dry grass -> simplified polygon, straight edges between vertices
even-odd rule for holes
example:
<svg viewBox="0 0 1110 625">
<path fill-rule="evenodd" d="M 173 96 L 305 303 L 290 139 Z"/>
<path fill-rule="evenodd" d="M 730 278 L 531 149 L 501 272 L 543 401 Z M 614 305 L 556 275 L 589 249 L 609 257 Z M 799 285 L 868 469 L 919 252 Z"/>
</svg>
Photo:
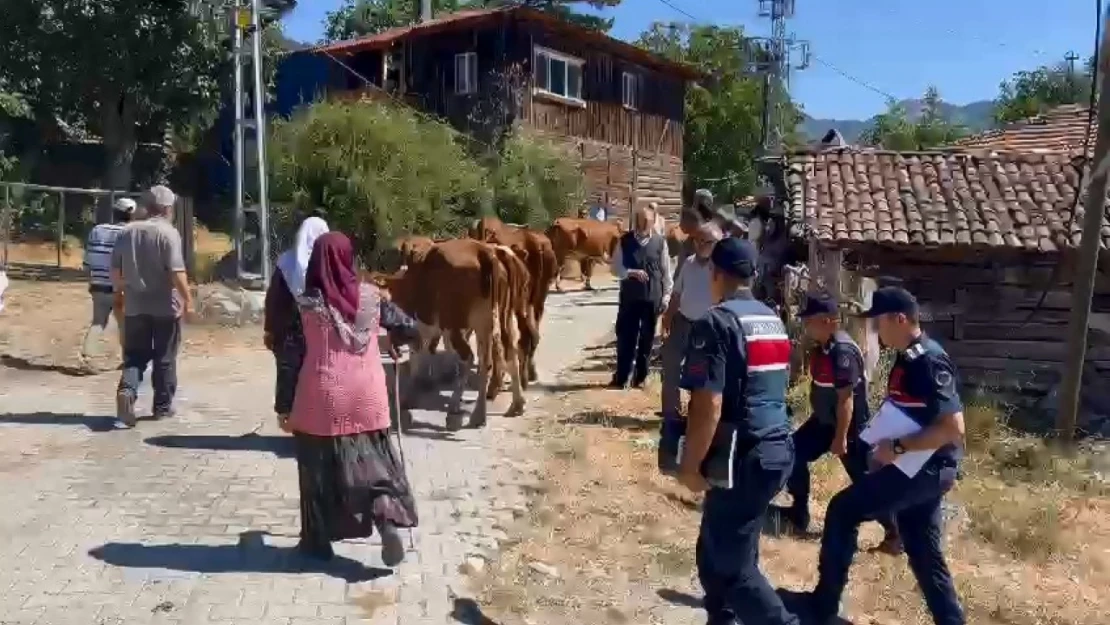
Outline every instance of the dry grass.
<svg viewBox="0 0 1110 625">
<path fill-rule="evenodd" d="M 80 344 L 91 317 L 91 303 L 86 284 L 76 283 L 13 280 L 4 296 L 5 308 L 0 314 L 0 364 L 36 369 L 56 370 L 74 374 L 93 373 L 114 369 L 118 364 L 118 351 L 112 342 L 117 339 L 113 329 L 96 344 L 98 354 L 89 363 L 80 360 Z M 245 328 L 241 330 L 205 325 L 185 327 L 183 353 L 211 353 L 227 349 L 252 348 L 261 344 L 261 328 Z"/>
<path fill-rule="evenodd" d="M 693 548 L 698 522 L 698 501 L 655 470 L 657 384 L 643 393 L 620 393 L 598 389 L 607 379 L 608 349 L 594 351 L 590 360 L 569 375 L 568 385 L 588 387 L 549 398 L 546 405 L 557 418 L 537 419 L 532 434 L 548 455 L 543 482 L 534 490 L 531 514 L 516 526 L 511 545 L 484 575 L 481 601 L 495 622 L 548 624 L 577 623 L 690 623 L 701 618 L 687 605 L 701 595 L 694 578 Z M 947 553 L 971 624 L 1010 625 L 1103 625 L 1110 609 L 1110 499 L 1079 458 L 1063 459 L 1026 439 L 1017 438 L 1005 426 L 1005 410 L 981 397 L 968 405 L 969 456 L 963 478 L 949 500 L 954 513 L 947 525 Z M 845 602 L 855 623 L 922 625 L 930 622 L 904 559 L 859 553 Z M 815 582 L 817 544 L 793 539 L 764 538 L 761 565 L 776 585 L 803 590 Z M 847 482 L 837 462 L 825 457 L 813 467 L 814 510 L 819 524 L 827 500 Z M 871 523 L 862 528 L 861 547 L 878 542 L 881 531 Z M 791 398 L 798 419 L 804 418 L 805 389 L 794 389 Z M 555 568 L 557 576 L 542 572 L 545 564 Z"/>
</svg>

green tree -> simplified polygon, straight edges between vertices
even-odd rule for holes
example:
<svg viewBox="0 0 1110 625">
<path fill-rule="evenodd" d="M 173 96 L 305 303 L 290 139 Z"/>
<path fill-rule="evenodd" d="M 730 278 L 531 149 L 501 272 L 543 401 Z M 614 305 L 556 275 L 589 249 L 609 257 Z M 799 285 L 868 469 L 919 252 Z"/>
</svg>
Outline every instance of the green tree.
<svg viewBox="0 0 1110 625">
<path fill-rule="evenodd" d="M 583 176 L 576 162 L 559 151 L 549 141 L 515 132 L 508 136 L 502 144 L 500 152 L 489 166 L 494 206 L 499 217 L 506 222 L 528 225 L 541 230 L 550 225 L 555 218 L 566 216 L 575 216 L 585 197 Z"/>
<path fill-rule="evenodd" d="M 326 14 L 324 23 L 326 41 L 336 41 L 374 34 L 393 27 L 414 23 L 419 15 L 420 0 L 344 0 L 343 6 Z M 613 20 L 576 12 L 573 5 L 588 5 L 595 8 L 611 7 L 619 4 L 621 0 L 432 0 L 433 17 L 456 11 L 462 8 L 491 7 L 513 4 L 528 6 L 557 15 L 569 21 L 591 28 L 607 31 L 612 27 Z"/>
<path fill-rule="evenodd" d="M 929 87 L 922 100 L 920 115 L 915 119 L 911 119 L 906 106 L 902 103 L 894 101 L 888 102 L 888 110 L 876 116 L 860 136 L 860 143 L 897 151 L 912 151 L 950 145 L 960 138 L 966 135 L 966 129 L 949 121 L 944 114 L 943 102 L 936 87 Z"/>
<path fill-rule="evenodd" d="M 1068 104 L 1085 104 L 1089 102 L 1094 62 L 1093 56 L 1084 66 L 1073 71 L 1067 63 L 1042 66 L 1034 70 L 1017 72 L 1012 78 L 1001 83 L 999 94 L 995 100 L 994 118 L 997 124 L 1005 124 L 1038 115 L 1053 107 Z"/>
<path fill-rule="evenodd" d="M 637 45 L 667 58 L 698 66 L 710 78 L 687 89 L 685 112 L 684 165 L 690 186 L 707 187 L 719 198 L 728 199 L 750 195 L 756 184 L 755 158 L 761 153 L 763 80 L 748 73 L 748 58 L 754 51 L 740 28 L 668 23 L 656 23 L 639 37 Z M 798 119 L 798 110 L 788 98 L 778 101 L 778 112 L 790 121 Z M 795 123 L 787 123 L 787 127 L 793 129 Z"/>
<path fill-rule="evenodd" d="M 139 140 L 162 141 L 175 134 L 186 134 L 210 125 L 218 111 L 222 87 L 228 82 L 230 59 L 227 50 L 229 20 L 219 12 L 224 3 L 213 0 L 4 0 L 4 26 L 0 31 L 0 81 L 24 99 L 37 123 L 44 128 L 56 127 L 103 142 L 106 161 L 101 185 L 122 190 L 131 187 L 131 163 Z M 290 0 L 270 0 L 266 15 L 274 20 L 297 4 Z"/>
</svg>

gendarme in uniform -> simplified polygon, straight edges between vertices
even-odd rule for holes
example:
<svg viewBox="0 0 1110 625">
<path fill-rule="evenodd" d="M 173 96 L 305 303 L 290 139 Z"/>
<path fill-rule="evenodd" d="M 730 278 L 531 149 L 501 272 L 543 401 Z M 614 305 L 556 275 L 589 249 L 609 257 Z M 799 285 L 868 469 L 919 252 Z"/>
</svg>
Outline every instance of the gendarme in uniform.
<svg viewBox="0 0 1110 625">
<path fill-rule="evenodd" d="M 791 345 L 782 321 L 765 305 L 753 298 L 750 288 L 741 288 L 715 305 L 692 326 L 681 386 L 695 394 L 703 390 L 721 396 L 720 419 L 701 471 L 709 485 L 704 504 L 697 550 L 698 575 L 705 593 L 704 603 L 711 625 L 740 623 L 794 625 L 799 621 L 784 608 L 781 600 L 757 566 L 760 535 L 770 502 L 787 481 L 793 462 L 794 451 L 785 404 Z M 730 237 L 717 243 L 711 255 L 714 271 L 738 281 L 749 281 L 755 276 L 756 253 L 747 241 Z"/>
<path fill-rule="evenodd" d="M 958 443 L 949 442 L 939 446 L 924 467 L 911 478 L 893 463 L 866 474 L 832 498 L 828 507 L 819 562 L 819 580 L 811 598 L 811 607 L 819 619 L 831 618 L 836 614 L 855 553 L 860 523 L 887 515 L 894 515 L 910 567 L 918 583 L 936 625 L 964 625 L 965 621 L 942 550 L 942 500 L 955 482 L 962 453 Z M 955 367 L 944 349 L 919 329 L 917 301 L 910 293 L 900 287 L 884 287 L 873 293 L 872 306 L 864 315 L 874 318 L 898 319 L 910 340 L 903 340 L 889 377 L 887 399 L 921 427 L 921 431 L 913 436 L 877 443 L 876 449 L 889 450 L 893 458 L 907 451 L 907 444 L 934 439 L 925 437 L 937 436 L 946 440 L 961 440 L 963 435 L 952 435 L 953 423 L 962 424 L 962 406 Z"/>
</svg>

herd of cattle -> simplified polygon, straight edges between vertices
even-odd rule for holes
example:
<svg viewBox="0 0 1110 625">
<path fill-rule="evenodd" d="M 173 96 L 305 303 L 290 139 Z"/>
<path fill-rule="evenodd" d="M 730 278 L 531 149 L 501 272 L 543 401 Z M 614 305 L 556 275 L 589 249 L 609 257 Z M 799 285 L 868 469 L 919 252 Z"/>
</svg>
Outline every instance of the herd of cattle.
<svg viewBox="0 0 1110 625">
<path fill-rule="evenodd" d="M 477 220 L 465 238 L 438 240 L 418 236 L 406 237 L 395 242 L 403 265 L 395 274 L 372 273 L 366 277 L 388 292 L 394 302 L 421 323 L 421 342 L 413 350 L 413 368 L 420 370 L 419 359 L 434 354 L 442 338 L 463 363 L 472 363 L 475 356 L 469 346 L 470 334 L 476 337 L 479 392 L 469 425 L 478 428 L 486 423 L 488 400 L 494 400 L 501 390 L 505 371 L 509 373 L 512 402 L 505 416 L 521 414 L 525 404 L 523 392 L 537 377 L 534 358 L 539 341 L 546 300 L 551 289 L 561 290 L 561 271 L 568 260 L 578 259 L 587 290 L 592 288 L 590 278 L 596 263 L 609 260 L 624 229 L 616 223 L 576 218 L 559 218 L 544 232 L 505 223 L 493 216 Z M 468 375 L 456 375 L 447 424 L 452 430 L 462 426 L 462 397 Z M 684 238 L 673 227 L 666 238 L 674 254 Z M 662 231 L 661 219 L 656 226 Z"/>
</svg>

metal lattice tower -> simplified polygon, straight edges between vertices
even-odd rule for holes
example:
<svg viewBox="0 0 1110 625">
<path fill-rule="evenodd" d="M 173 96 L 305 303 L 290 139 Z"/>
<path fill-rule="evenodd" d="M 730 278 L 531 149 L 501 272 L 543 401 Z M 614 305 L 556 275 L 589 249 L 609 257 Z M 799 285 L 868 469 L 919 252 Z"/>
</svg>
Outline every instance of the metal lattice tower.
<svg viewBox="0 0 1110 625">
<path fill-rule="evenodd" d="M 233 102 L 234 114 L 235 220 L 235 248 L 239 278 L 246 280 L 260 280 L 268 286 L 271 275 L 269 212 L 265 149 L 265 89 L 262 73 L 262 0 L 233 0 L 231 15 L 234 86 Z M 248 238 L 246 214 L 254 214 L 257 218 L 259 252 L 261 264 L 261 275 L 248 272 L 244 266 L 244 244 Z M 254 204 L 247 205 L 246 185 L 249 169 L 256 177 Z M 248 94 L 244 87 L 244 72 L 247 64 L 251 68 L 251 88 Z M 254 157 L 248 162 L 247 148 L 249 140 L 253 142 Z M 254 136 L 248 137 L 247 132 L 252 132 Z"/>
<path fill-rule="evenodd" d="M 758 0 L 760 17 L 771 19 L 771 37 L 752 38 L 758 49 L 752 51 L 753 57 L 752 69 L 763 76 L 763 103 L 762 144 L 765 153 L 772 153 L 781 149 L 785 133 L 784 128 L 787 121 L 783 107 L 784 95 L 789 93 L 791 71 L 795 69 L 801 70 L 808 67 L 810 57 L 809 42 L 797 40 L 792 33 L 788 33 L 788 21 L 795 14 L 795 0 Z M 785 93 L 778 93 L 780 89 Z"/>
</svg>

